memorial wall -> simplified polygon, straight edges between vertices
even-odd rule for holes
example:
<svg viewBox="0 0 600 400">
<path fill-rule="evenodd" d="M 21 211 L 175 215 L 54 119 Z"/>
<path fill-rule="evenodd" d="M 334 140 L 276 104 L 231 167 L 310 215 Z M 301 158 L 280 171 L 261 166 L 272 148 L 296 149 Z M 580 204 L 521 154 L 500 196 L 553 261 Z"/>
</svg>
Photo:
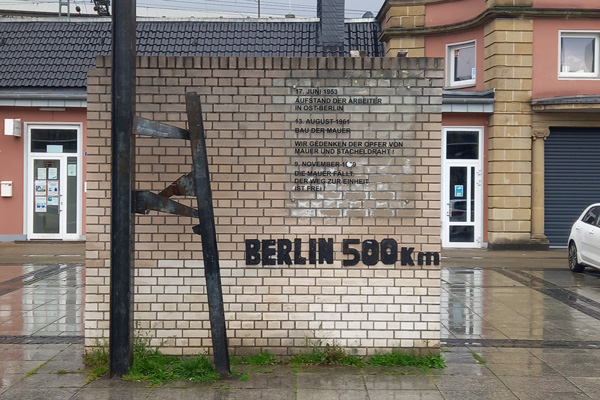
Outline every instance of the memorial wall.
<svg viewBox="0 0 600 400">
<path fill-rule="evenodd" d="M 363 355 L 398 347 L 430 351 L 440 350 L 440 184 L 442 60 L 422 58 L 275 58 L 139 57 L 137 75 L 137 115 L 186 129 L 185 92 L 198 92 L 202 103 L 213 195 L 230 354 L 246 354 L 268 349 L 272 354 L 289 355 L 304 351 L 307 345 L 331 343 Z M 212 350 L 200 237 L 191 231 L 197 220 L 152 211 L 136 217 L 135 323 L 140 335 L 151 338 L 152 344 L 171 354 L 194 354 Z M 86 346 L 108 337 L 110 252 L 110 58 L 98 57 L 96 68 L 89 71 L 88 88 L 86 328 Z M 159 192 L 192 169 L 190 146 L 181 140 L 138 137 L 136 145 L 136 189 Z M 194 198 L 178 200 L 194 207 Z"/>
</svg>

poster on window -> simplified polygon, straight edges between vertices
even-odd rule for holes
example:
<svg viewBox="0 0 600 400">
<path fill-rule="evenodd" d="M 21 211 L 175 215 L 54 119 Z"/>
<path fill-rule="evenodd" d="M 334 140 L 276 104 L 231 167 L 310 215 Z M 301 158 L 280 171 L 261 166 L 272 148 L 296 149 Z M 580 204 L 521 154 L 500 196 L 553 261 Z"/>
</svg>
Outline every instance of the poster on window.
<svg viewBox="0 0 600 400">
<path fill-rule="evenodd" d="M 38 196 L 42 195 L 45 196 L 46 194 L 46 180 L 35 180 L 35 195 Z"/>
<path fill-rule="evenodd" d="M 46 213 L 47 211 L 47 202 L 46 197 L 36 197 L 35 200 L 35 212 L 40 213 Z"/>
<path fill-rule="evenodd" d="M 48 169 L 48 176 L 47 178 L 51 180 L 55 180 L 58 179 L 57 172 L 57 168 L 51 168 L 53 167 L 49 168 Z"/>
<path fill-rule="evenodd" d="M 50 181 L 50 180 L 46 183 L 48 183 L 47 188 L 48 192 L 48 196 L 54 195 L 58 195 L 59 189 L 59 181 L 55 180 L 56 181 Z"/>
<path fill-rule="evenodd" d="M 47 179 L 46 170 L 46 168 L 38 168 L 37 171 L 37 179 L 43 180 Z"/>
<path fill-rule="evenodd" d="M 47 200 L 47 205 L 50 206 L 59 206 L 58 197 L 48 197 Z"/>
</svg>

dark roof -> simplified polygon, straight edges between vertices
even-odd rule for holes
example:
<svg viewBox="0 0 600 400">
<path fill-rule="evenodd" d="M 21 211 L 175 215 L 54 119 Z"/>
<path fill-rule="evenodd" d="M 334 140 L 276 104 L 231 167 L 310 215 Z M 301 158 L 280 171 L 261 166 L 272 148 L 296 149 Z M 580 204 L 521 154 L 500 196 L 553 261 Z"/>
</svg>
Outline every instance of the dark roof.
<svg viewBox="0 0 600 400">
<path fill-rule="evenodd" d="M 541 98 L 532 100 L 532 105 L 558 105 L 581 104 L 596 104 L 600 103 L 600 96 L 596 95 L 577 95 L 573 96 L 563 96 L 548 98 Z"/>
<path fill-rule="evenodd" d="M 470 91 L 448 90 L 443 90 L 442 95 L 445 104 L 456 104 L 479 103 L 489 103 L 493 104 L 495 100 L 495 89 L 491 89 L 484 91 Z"/>
<path fill-rule="evenodd" d="M 95 65 L 95 55 L 110 55 L 111 35 L 111 21 L 26 21 L 22 22 L 0 22 L 0 87 L 9 88 L 86 88 L 86 70 Z M 318 21 L 230 21 L 152 21 L 138 22 L 137 28 L 138 42 L 137 55 L 197 56 L 226 56 L 313 57 L 321 55 L 321 48 L 317 43 Z M 365 50 L 370 57 L 384 57 L 383 45 L 377 40 L 381 30 L 379 22 L 371 20 L 346 22 L 345 53 L 349 54 L 350 50 Z"/>
</svg>

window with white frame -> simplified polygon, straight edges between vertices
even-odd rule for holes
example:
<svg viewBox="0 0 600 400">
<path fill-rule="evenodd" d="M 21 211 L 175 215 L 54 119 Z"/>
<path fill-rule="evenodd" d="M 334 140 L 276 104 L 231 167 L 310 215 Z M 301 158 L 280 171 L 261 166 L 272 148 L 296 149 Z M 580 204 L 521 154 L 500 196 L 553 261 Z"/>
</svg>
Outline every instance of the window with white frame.
<svg viewBox="0 0 600 400">
<path fill-rule="evenodd" d="M 476 82 L 476 42 L 474 41 L 460 43 L 447 45 L 447 87 L 461 87 L 474 86 Z"/>
<path fill-rule="evenodd" d="M 600 33 L 592 32 L 560 32 L 559 59 L 559 77 L 574 78 L 591 78 L 598 77 L 598 49 L 600 40 Z"/>
</svg>

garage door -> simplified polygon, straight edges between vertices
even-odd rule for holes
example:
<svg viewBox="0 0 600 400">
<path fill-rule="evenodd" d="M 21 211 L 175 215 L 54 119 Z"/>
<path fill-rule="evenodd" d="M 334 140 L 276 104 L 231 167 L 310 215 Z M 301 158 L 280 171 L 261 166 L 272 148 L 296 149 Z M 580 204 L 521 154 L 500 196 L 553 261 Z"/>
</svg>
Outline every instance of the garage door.
<svg viewBox="0 0 600 400">
<path fill-rule="evenodd" d="M 545 142 L 545 233 L 550 242 L 550 246 L 557 246 L 566 247 L 572 223 L 590 203 L 600 202 L 600 129 L 570 128 L 551 128 L 550 133 Z"/>
</svg>

